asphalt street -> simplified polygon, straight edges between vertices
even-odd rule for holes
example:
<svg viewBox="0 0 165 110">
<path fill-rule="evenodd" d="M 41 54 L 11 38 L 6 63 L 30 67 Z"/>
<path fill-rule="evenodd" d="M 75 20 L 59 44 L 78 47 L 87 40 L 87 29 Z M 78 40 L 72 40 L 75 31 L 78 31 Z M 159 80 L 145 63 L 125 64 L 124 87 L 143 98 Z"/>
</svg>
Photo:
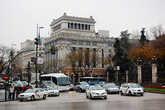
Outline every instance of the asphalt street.
<svg viewBox="0 0 165 110">
<path fill-rule="evenodd" d="M 5 98 L 5 90 L 2 90 L 1 88 L 0 93 L 0 101 L 4 100 Z"/>
<path fill-rule="evenodd" d="M 110 95 L 108 95 L 108 99 L 107 100 L 99 99 L 94 100 L 86 99 L 86 97 L 85 93 L 77 93 L 73 91 L 72 92 L 62 93 L 61 93 L 59 97 L 49 97 L 45 100 L 30 101 L 24 102 L 15 101 L 3 102 L 0 103 L 0 110 L 120 110 L 118 109 L 123 110 L 164 110 L 165 106 L 165 94 L 159 94 L 149 93 L 145 93 L 143 97 L 139 96 L 121 96 L 116 94 Z"/>
</svg>

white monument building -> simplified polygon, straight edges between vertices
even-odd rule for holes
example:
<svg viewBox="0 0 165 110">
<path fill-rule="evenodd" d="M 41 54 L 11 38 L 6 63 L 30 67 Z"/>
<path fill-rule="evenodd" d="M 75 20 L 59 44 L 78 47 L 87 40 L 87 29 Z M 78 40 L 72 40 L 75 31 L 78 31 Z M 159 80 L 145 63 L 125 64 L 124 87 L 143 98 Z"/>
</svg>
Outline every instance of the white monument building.
<svg viewBox="0 0 165 110">
<path fill-rule="evenodd" d="M 88 18 L 80 17 L 69 16 L 65 13 L 64 12 L 63 16 L 53 20 L 50 25 L 51 29 L 51 33 L 50 37 L 45 40 L 45 61 L 47 64 L 49 72 L 61 71 L 66 73 L 67 74 L 71 74 L 71 65 L 66 64 L 66 55 L 73 51 L 75 51 L 79 49 L 85 50 L 92 51 L 97 54 L 98 59 L 96 59 L 96 61 L 89 63 L 93 63 L 94 73 L 99 75 L 103 74 L 105 66 L 104 63 L 104 59 L 111 54 L 112 55 L 114 55 L 113 44 L 114 40 L 109 37 L 109 31 L 105 30 L 101 30 L 96 33 L 95 28 L 95 24 L 96 22 L 92 16 Z M 50 50 L 53 46 L 57 49 L 56 50 L 55 54 L 50 54 Z M 100 63 L 95 63 L 98 62 Z"/>
<path fill-rule="evenodd" d="M 35 52 L 36 54 L 35 49 L 35 45 L 33 40 L 27 40 L 23 42 L 21 42 L 21 48 L 20 52 L 23 51 L 21 55 L 22 61 L 22 67 L 23 71 L 26 71 L 27 65 L 30 60 L 31 62 L 31 57 L 35 57 Z"/>
</svg>

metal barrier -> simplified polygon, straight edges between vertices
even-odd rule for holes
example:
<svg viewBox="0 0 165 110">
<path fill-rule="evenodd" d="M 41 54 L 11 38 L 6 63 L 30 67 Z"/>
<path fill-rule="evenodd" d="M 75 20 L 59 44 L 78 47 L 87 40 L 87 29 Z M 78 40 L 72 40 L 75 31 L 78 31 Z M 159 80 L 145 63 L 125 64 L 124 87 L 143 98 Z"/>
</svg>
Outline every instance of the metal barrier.
<svg viewBox="0 0 165 110">
<path fill-rule="evenodd" d="M 5 89 L 0 89 L 0 101 L 5 101 Z M 7 95 L 8 97 L 8 92 Z"/>
</svg>

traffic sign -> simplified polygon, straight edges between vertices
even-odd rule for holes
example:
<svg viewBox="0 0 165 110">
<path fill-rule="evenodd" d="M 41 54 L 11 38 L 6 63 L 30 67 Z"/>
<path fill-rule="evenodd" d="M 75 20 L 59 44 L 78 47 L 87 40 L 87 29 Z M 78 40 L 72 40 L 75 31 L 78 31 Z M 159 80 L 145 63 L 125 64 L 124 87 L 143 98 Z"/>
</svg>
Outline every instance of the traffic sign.
<svg viewBox="0 0 165 110">
<path fill-rule="evenodd" d="M 8 75 L 4 75 L 3 78 L 5 80 L 9 80 L 9 79 Z"/>
<path fill-rule="evenodd" d="M 44 60 L 43 62 L 43 58 L 39 57 L 37 59 L 37 64 L 43 64 Z"/>
</svg>

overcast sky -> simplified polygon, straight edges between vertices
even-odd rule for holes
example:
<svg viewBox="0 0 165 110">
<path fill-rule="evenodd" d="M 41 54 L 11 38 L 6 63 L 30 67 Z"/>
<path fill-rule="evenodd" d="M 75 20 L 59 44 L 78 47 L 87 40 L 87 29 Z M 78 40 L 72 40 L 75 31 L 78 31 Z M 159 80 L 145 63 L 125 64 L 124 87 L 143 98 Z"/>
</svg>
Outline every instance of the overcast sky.
<svg viewBox="0 0 165 110">
<path fill-rule="evenodd" d="M 48 37 L 50 28 L 49 26 L 53 18 L 57 18 L 63 15 L 64 12 L 71 16 L 87 17 L 92 16 L 96 21 L 96 30 L 101 30 L 105 29 L 110 31 L 110 36 L 115 36 L 113 37 L 119 36 L 120 32 L 127 29 L 131 32 L 137 30 L 139 31 L 142 27 L 146 27 L 147 29 L 153 26 L 161 24 L 164 28 L 165 22 L 165 0 L 0 0 L 0 45 L 5 45 L 10 47 L 16 45 L 17 48 L 20 48 L 20 43 L 28 39 L 34 39 L 36 35 L 36 25 L 38 24 L 45 27 L 41 32 L 41 37 Z"/>
</svg>

